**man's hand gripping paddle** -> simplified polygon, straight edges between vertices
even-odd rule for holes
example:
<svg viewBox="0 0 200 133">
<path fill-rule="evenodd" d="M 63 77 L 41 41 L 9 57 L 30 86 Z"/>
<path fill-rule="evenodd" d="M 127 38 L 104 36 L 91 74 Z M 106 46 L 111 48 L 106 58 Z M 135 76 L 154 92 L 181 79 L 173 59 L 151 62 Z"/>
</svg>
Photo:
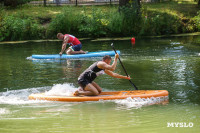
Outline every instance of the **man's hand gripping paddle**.
<svg viewBox="0 0 200 133">
<path fill-rule="evenodd" d="M 128 74 L 126 70 L 121 61 L 119 57 L 118 58 L 119 60 L 121 65 L 127 76 L 128 78 Z M 133 85 L 136 90 L 138 90 L 138 89 L 130 79 L 129 82 Z M 111 45 L 116 54 L 117 54 L 117 53 L 114 47 L 113 42 Z"/>
</svg>

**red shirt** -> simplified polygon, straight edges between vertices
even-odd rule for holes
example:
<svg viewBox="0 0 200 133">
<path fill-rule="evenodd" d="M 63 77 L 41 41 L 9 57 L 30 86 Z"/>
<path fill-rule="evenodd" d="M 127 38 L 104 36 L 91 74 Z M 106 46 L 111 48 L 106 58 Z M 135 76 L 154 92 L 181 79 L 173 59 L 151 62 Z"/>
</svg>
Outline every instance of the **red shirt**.
<svg viewBox="0 0 200 133">
<path fill-rule="evenodd" d="M 64 41 L 66 37 L 69 37 L 69 39 L 67 43 L 72 46 L 81 44 L 81 42 L 74 36 L 69 34 L 65 34 L 64 37 Z"/>
</svg>

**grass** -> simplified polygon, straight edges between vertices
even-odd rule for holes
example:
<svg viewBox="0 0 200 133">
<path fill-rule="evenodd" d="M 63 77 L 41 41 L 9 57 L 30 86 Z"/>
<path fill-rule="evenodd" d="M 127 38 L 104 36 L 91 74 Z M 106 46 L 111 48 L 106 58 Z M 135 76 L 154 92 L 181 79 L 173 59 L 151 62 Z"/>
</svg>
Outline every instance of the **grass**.
<svg viewBox="0 0 200 133">
<path fill-rule="evenodd" d="M 83 36 L 84 35 L 91 36 L 88 34 L 92 34 L 91 37 L 95 32 L 95 37 L 102 37 L 107 35 L 108 37 L 119 36 L 122 32 L 124 36 L 128 36 L 133 33 L 137 33 L 137 35 L 148 35 L 147 33 L 153 32 L 156 35 L 167 35 L 181 33 L 191 33 L 196 31 L 200 31 L 200 25 L 198 21 L 200 21 L 200 16 L 193 19 L 197 14 L 199 10 L 197 3 L 190 0 L 186 1 L 179 0 L 177 1 L 172 1 L 156 3 L 142 3 L 142 15 L 141 19 L 143 23 L 126 23 L 125 25 L 129 25 L 131 31 L 124 30 L 124 25 L 118 25 L 127 21 L 118 21 L 123 17 L 118 18 L 116 15 L 118 11 L 118 5 L 84 6 L 72 6 L 68 5 L 62 6 L 55 6 L 53 5 L 45 7 L 41 5 L 37 5 L 26 4 L 18 7 L 14 9 L 4 7 L 0 9 L 0 22 L 4 15 L 14 20 L 16 17 L 20 23 L 22 28 L 18 28 L 18 22 L 10 25 L 10 19 L 4 23 L 6 29 L 10 29 L 6 35 L 4 29 L 0 34 L 7 36 L 9 41 L 9 36 L 14 36 L 11 34 L 13 30 L 15 31 L 23 29 L 23 25 L 27 26 L 23 32 L 29 31 L 36 36 L 35 33 L 37 31 L 39 39 L 42 36 L 49 38 L 54 37 L 49 33 L 55 34 L 54 32 L 60 31 L 64 31 L 76 33 Z M 139 19 L 133 20 L 137 17 L 133 16 L 131 20 L 131 14 L 129 14 L 128 19 L 131 22 L 138 20 Z M 104 19 L 111 22 L 109 26 L 102 24 Z M 28 20 L 25 25 L 23 20 Z M 71 12 L 74 14 L 67 14 Z M 94 19 L 91 17 L 93 15 Z M 36 23 L 38 25 L 33 25 Z M 30 28 L 30 30 L 25 30 Z M 17 36 L 17 32 L 15 32 Z M 10 16 L 12 15 L 15 17 Z"/>
<path fill-rule="evenodd" d="M 89 12 L 92 12 L 92 7 L 94 6 L 77 6 L 79 7 L 73 6 L 68 6 L 70 5 L 62 6 L 49 6 L 45 7 L 41 6 L 29 5 L 26 4 L 26 5 L 21 6 L 15 9 L 6 9 L 6 14 L 4 15 L 18 15 L 20 14 L 24 16 L 25 17 L 30 17 L 34 19 L 41 18 L 53 18 L 58 14 L 62 12 L 65 7 L 72 8 L 73 8 L 74 12 L 79 13 L 85 9 Z M 97 6 L 97 8 L 99 8 L 104 12 L 106 12 L 111 9 L 117 10 L 117 7 L 115 6 Z"/>
<path fill-rule="evenodd" d="M 172 1 L 170 2 L 154 3 L 147 3 L 142 5 L 144 6 L 142 7 L 147 8 L 148 11 L 153 11 L 160 12 L 164 13 L 163 12 L 173 15 L 175 15 L 181 17 L 192 18 L 197 15 L 197 11 L 199 11 L 199 9 L 197 5 L 197 3 L 189 1 L 187 2 L 176 1 Z"/>
<path fill-rule="evenodd" d="M 152 12 L 159 12 L 163 13 L 164 12 L 169 14 L 178 16 L 182 18 L 186 18 L 190 19 L 197 15 L 197 11 L 199 11 L 199 9 L 196 2 L 189 1 L 182 1 L 178 0 L 180 1 L 176 1 L 157 3 L 142 3 L 142 6 L 146 14 L 150 14 Z M 43 19 L 52 18 L 63 11 L 63 7 L 65 7 L 66 6 L 58 6 L 60 7 L 54 6 L 47 6 L 47 7 L 31 5 L 26 4 L 15 9 L 4 9 L 6 10 L 5 15 L 17 15 L 21 14 L 22 17 L 30 17 L 30 18 L 38 20 Z M 111 5 L 107 5 L 103 6 L 95 6 L 95 8 L 98 8 L 102 10 L 102 12 L 114 12 L 118 11 L 118 5 L 114 5 L 110 6 Z M 74 12 L 79 13 L 85 8 L 86 11 L 87 9 L 87 12 L 92 12 L 92 7 L 94 6 L 77 6 L 79 7 L 73 6 L 68 6 L 67 4 L 67 7 L 72 8 L 73 8 Z"/>
</svg>

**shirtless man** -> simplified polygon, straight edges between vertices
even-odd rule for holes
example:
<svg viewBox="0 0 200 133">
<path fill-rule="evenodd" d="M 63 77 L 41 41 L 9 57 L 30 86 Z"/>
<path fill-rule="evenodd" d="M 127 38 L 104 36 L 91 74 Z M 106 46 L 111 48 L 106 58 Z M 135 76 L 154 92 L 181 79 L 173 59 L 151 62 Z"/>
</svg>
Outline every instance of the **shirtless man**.
<svg viewBox="0 0 200 133">
<path fill-rule="evenodd" d="M 81 51 L 82 45 L 81 43 L 75 36 L 68 34 L 63 35 L 62 33 L 58 33 L 57 36 L 58 39 L 63 41 L 62 46 L 61 52 L 59 53 L 61 56 L 64 51 L 66 52 L 66 54 L 70 55 L 73 54 L 85 54 L 86 52 L 85 53 L 82 49 Z M 65 51 L 67 45 L 68 44 L 71 46 Z"/>
<path fill-rule="evenodd" d="M 105 73 L 113 77 L 117 78 L 121 78 L 130 80 L 130 77 L 124 76 L 118 74 L 113 72 L 115 69 L 117 64 L 117 60 L 119 56 L 117 53 L 115 56 L 114 62 L 110 66 L 111 61 L 111 57 L 107 55 L 103 57 L 102 61 L 98 61 L 94 63 L 81 74 L 78 79 L 78 84 L 80 85 L 81 89 L 77 90 L 74 94 L 76 96 L 82 95 L 91 96 L 96 96 L 100 94 L 102 90 L 102 89 L 98 84 L 94 82 L 94 79 L 98 76 Z"/>
</svg>

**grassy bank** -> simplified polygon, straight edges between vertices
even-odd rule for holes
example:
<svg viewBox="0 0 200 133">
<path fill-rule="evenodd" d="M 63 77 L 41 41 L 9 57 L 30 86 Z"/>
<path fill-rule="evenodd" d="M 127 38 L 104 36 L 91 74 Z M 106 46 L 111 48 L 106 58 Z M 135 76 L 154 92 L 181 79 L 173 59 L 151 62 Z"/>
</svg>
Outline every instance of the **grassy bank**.
<svg viewBox="0 0 200 133">
<path fill-rule="evenodd" d="M 22 40 L 45 39 L 55 39 L 58 32 L 69 33 L 79 37 L 87 37 L 91 38 L 102 37 L 113 37 L 136 36 L 165 35 L 196 32 L 200 31 L 200 17 L 198 13 L 199 8 L 198 8 L 196 3 L 192 2 L 184 2 L 180 3 L 180 2 L 147 3 L 142 3 L 141 15 L 139 16 L 131 9 L 124 9 L 123 13 L 118 13 L 118 5 L 94 6 L 58 6 L 60 7 L 52 6 L 47 6 L 49 7 L 26 5 L 20 6 L 15 9 L 11 9 L 2 7 L 0 10 L 1 14 L 0 15 L 0 41 L 13 40 Z"/>
</svg>

